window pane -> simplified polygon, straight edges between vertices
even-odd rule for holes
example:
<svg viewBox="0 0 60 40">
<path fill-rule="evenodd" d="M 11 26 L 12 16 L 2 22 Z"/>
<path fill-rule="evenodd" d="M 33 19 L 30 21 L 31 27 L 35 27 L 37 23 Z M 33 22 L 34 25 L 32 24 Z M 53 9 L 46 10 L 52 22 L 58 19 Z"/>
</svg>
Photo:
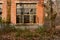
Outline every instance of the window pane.
<svg viewBox="0 0 60 40">
<path fill-rule="evenodd" d="M 17 15 L 17 16 L 16 20 L 17 18 L 16 22 L 18 23 L 22 23 L 22 16 L 21 15 Z"/>
<path fill-rule="evenodd" d="M 17 14 L 20 14 L 21 12 L 20 8 L 17 8 Z"/>
<path fill-rule="evenodd" d="M 36 23 L 36 15 L 34 15 L 33 18 L 33 23 Z"/>
<path fill-rule="evenodd" d="M 24 23 L 29 23 L 29 15 L 24 15 Z"/>
<path fill-rule="evenodd" d="M 36 14 L 36 8 L 34 8 L 33 11 L 34 14 Z"/>
<path fill-rule="evenodd" d="M 36 14 L 36 9 L 35 8 L 31 8 L 30 10 L 30 14 Z"/>
<path fill-rule="evenodd" d="M 25 8 L 24 10 L 24 14 L 29 14 L 29 8 Z"/>
<path fill-rule="evenodd" d="M 20 4 L 17 4 L 17 8 L 20 8 Z"/>
</svg>

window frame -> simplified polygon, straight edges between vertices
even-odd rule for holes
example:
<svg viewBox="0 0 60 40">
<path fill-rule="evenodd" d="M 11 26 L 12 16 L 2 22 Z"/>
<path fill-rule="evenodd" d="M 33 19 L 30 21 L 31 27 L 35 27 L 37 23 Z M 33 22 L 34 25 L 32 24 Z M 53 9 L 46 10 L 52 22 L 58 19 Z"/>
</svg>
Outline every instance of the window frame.
<svg viewBox="0 0 60 40">
<path fill-rule="evenodd" d="M 17 4 L 24 4 L 24 3 L 16 3 L 16 16 L 20 15 L 24 16 L 22 18 L 22 23 L 19 23 L 15 22 L 18 24 L 23 24 L 24 23 L 25 25 L 24 21 L 24 17 L 25 15 L 29 15 L 29 23 L 25 23 L 28 24 L 37 24 L 32 22 L 31 21 L 32 17 L 30 17 L 35 15 L 36 17 L 36 11 L 34 14 L 30 14 L 30 11 L 29 14 L 20 14 L 22 13 L 18 14 L 17 13 Z M 37 4 L 38 3 L 28 3 L 30 4 L 33 4 L 31 5 L 35 4 L 35 7 Z M 26 2 L 25 4 L 29 4 L 27 3 Z M 35 8 L 36 10 L 36 6 Z M 36 22 L 36 19 L 35 20 Z"/>
</svg>

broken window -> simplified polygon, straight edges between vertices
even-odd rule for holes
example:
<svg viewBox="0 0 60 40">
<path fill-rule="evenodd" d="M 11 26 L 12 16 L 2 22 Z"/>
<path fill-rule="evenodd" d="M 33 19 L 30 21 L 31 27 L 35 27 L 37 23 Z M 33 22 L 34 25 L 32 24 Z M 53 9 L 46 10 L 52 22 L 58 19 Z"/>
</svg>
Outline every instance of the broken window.
<svg viewBox="0 0 60 40">
<path fill-rule="evenodd" d="M 17 10 L 16 8 L 17 12 L 17 18 L 16 16 L 17 20 L 16 18 L 17 21 L 15 22 L 20 23 L 36 23 L 36 3 L 18 3 L 16 6 Z"/>
</svg>

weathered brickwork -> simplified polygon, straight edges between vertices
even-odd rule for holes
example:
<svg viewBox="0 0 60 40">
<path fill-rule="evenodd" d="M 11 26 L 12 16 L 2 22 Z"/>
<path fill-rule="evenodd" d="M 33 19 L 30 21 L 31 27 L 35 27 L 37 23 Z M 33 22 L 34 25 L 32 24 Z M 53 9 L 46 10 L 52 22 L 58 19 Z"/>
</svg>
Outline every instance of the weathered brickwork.
<svg viewBox="0 0 60 40">
<path fill-rule="evenodd" d="M 37 5 L 36 6 L 36 10 L 37 8 L 36 13 L 36 23 L 40 25 L 43 25 L 44 23 L 44 14 L 43 10 L 44 12 L 43 1 L 45 0 L 22 0 L 27 2 L 30 1 L 38 1 Z M 19 1 L 23 1 L 21 0 L 11 0 L 11 22 L 12 24 L 16 24 L 16 3 Z M 2 6 L 3 4 L 2 8 L 3 6 L 2 13 L 2 19 L 6 20 L 7 16 L 7 0 L 1 0 L 3 1 Z"/>
<path fill-rule="evenodd" d="M 5 20 L 6 20 L 7 16 L 7 1 L 5 0 L 1 0 L 2 4 L 2 19 Z"/>
</svg>

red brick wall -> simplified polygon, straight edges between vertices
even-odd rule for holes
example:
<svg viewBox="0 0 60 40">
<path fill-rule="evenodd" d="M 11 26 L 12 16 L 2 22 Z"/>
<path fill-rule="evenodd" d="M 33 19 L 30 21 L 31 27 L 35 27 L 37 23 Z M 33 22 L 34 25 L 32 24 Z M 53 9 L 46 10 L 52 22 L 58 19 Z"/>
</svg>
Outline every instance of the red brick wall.
<svg viewBox="0 0 60 40">
<path fill-rule="evenodd" d="M 36 9 L 37 7 L 36 16 L 36 23 L 40 25 L 44 24 L 44 15 L 43 10 L 44 12 L 43 7 L 42 3 L 43 5 L 43 0 L 39 0 L 39 2 L 37 4 Z M 11 22 L 12 24 L 16 24 L 16 1 L 18 0 L 11 0 Z M 2 18 L 5 19 L 7 18 L 7 6 L 6 2 L 7 4 L 6 0 L 3 0 L 4 4 L 3 2 L 3 8 L 2 13 L 3 11 L 2 16 Z"/>
<path fill-rule="evenodd" d="M 3 4 L 2 2 L 2 19 L 5 20 L 6 20 L 7 16 L 7 4 L 6 0 L 2 0 Z"/>
<path fill-rule="evenodd" d="M 36 20 L 37 24 L 42 25 L 44 24 L 44 12 L 43 1 L 45 0 L 39 0 L 39 3 L 37 5 L 37 12 L 36 10 L 37 14 L 37 18 L 36 16 L 37 19 Z"/>
<path fill-rule="evenodd" d="M 12 2 L 11 7 L 11 22 L 12 24 L 16 24 L 16 5 L 15 0 L 10 1 Z"/>
</svg>

